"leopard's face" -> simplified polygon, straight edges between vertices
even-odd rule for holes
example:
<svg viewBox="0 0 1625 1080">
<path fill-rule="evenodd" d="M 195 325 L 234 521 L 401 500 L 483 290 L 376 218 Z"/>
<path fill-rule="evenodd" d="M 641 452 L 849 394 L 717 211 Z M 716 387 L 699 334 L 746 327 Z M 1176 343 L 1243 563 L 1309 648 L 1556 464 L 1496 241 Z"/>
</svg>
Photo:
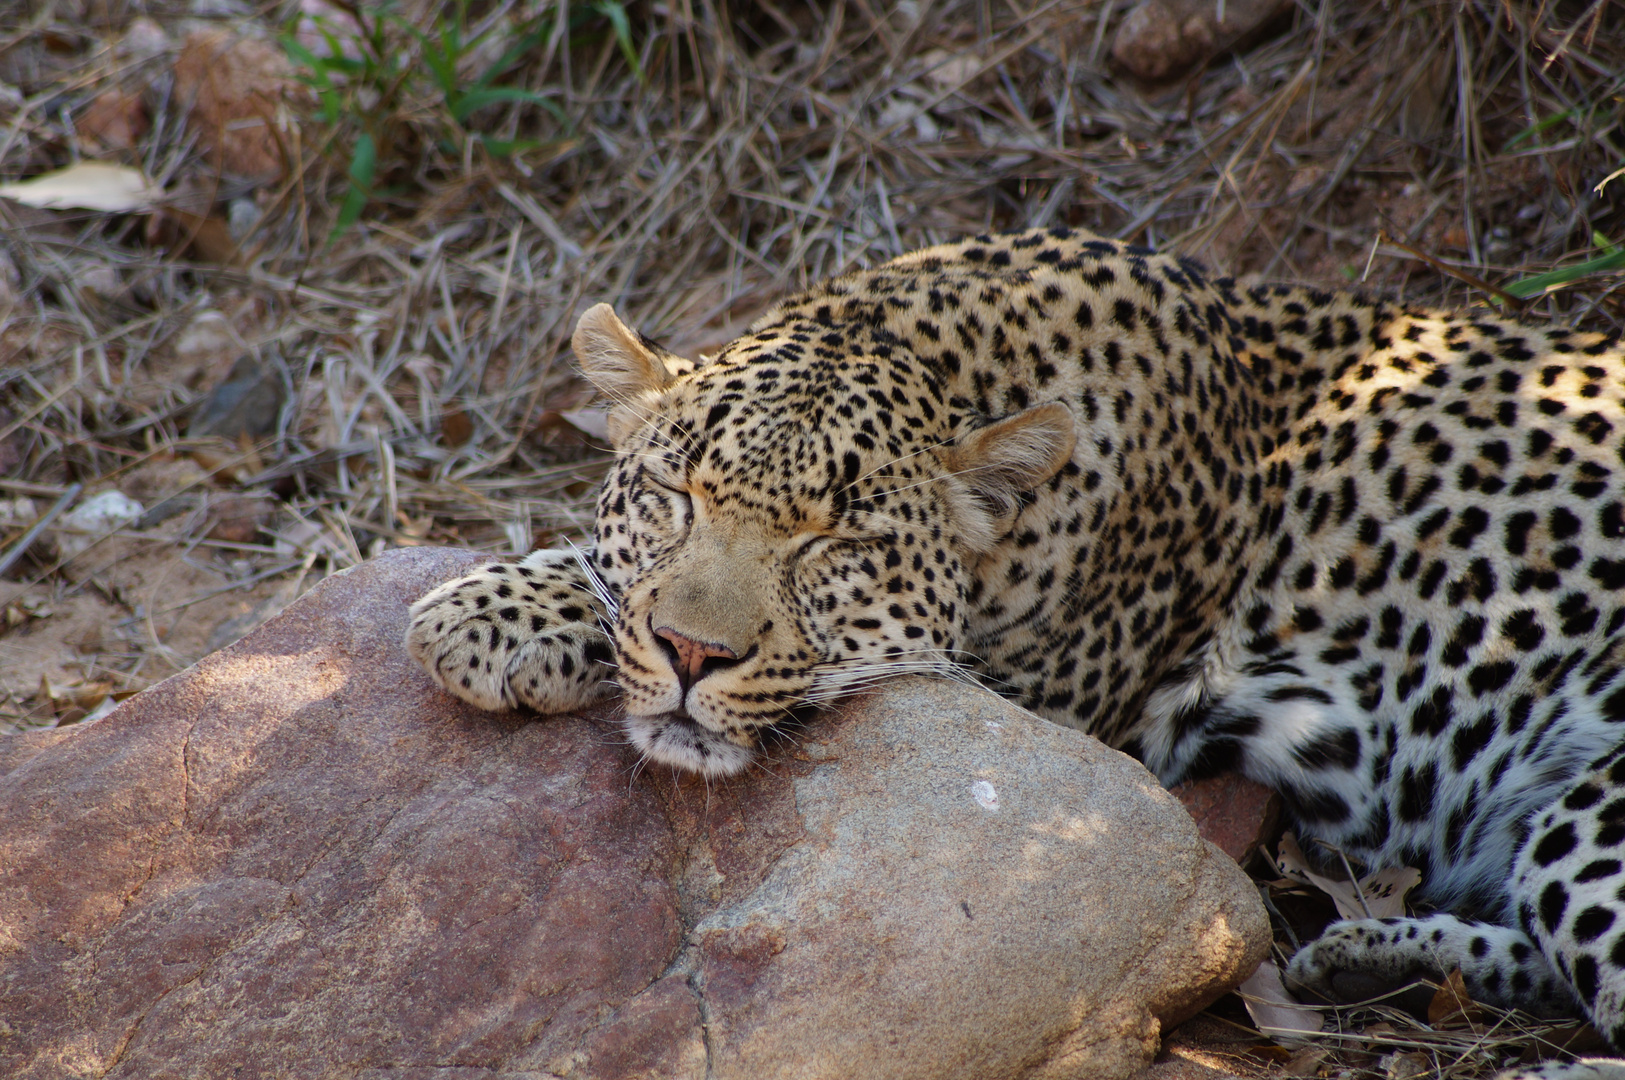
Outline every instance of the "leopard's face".
<svg viewBox="0 0 1625 1080">
<path fill-rule="evenodd" d="M 1019 493 L 1054 475 L 1069 461 L 1076 435 L 1071 410 L 1054 402 L 993 422 L 949 401 L 938 376 L 916 361 L 894 337 L 802 318 L 767 319 L 702 368 L 670 356 L 631 332 L 604 307 L 585 315 L 574 344 L 589 374 L 618 403 L 608 420 L 619 457 L 598 503 L 595 570 L 619 604 L 613 635 L 631 738 L 651 759 L 716 776 L 744 769 L 763 736 L 805 707 L 850 694 L 882 678 L 912 671 L 957 672 L 972 562 L 991 549 L 1014 515 Z"/>
<path fill-rule="evenodd" d="M 721 364 L 690 376 L 667 391 L 644 423 L 628 434 L 598 505 L 596 570 L 619 601 L 614 637 L 631 738 L 650 757 L 714 775 L 743 769 L 763 736 L 804 706 L 830 701 L 898 672 L 951 670 L 961 640 L 967 562 L 986 546 L 992 529 L 988 511 L 950 471 L 939 429 L 903 422 L 895 409 L 881 409 L 857 382 L 838 386 L 842 374 L 896 391 L 907 400 L 932 390 L 909 372 L 857 364 L 815 380 L 766 380 L 737 365 Z"/>
</svg>

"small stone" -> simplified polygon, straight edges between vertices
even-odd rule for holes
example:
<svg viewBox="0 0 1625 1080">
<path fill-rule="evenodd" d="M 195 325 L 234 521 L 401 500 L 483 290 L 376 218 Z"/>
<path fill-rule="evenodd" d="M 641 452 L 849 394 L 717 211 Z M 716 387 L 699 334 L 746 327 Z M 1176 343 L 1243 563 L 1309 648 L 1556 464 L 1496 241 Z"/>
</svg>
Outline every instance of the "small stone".
<svg viewBox="0 0 1625 1080">
<path fill-rule="evenodd" d="M 146 16 L 139 16 L 132 20 L 116 48 L 117 54 L 126 58 L 138 60 L 149 59 L 168 50 L 173 43 L 167 34 L 157 22 Z"/>
<path fill-rule="evenodd" d="M 244 437 L 254 440 L 265 437 L 276 430 L 285 393 L 281 377 L 274 367 L 245 354 L 236 360 L 226 378 L 211 389 L 199 406 L 187 430 L 188 438 L 217 436 L 234 442 Z"/>
<path fill-rule="evenodd" d="M 88 257 L 72 261 L 72 283 L 82 297 L 93 303 L 116 297 L 121 292 L 121 282 L 118 268 L 111 263 L 103 260 Z"/>
<path fill-rule="evenodd" d="M 335 44 L 339 55 L 350 60 L 360 60 L 363 55 L 364 33 L 354 15 L 337 5 L 324 0 L 299 0 L 299 14 L 294 33 L 295 39 L 316 57 L 327 58 L 335 55 Z M 500 35 L 493 35 L 491 40 L 500 41 Z"/>
<path fill-rule="evenodd" d="M 1151 83 L 1176 78 L 1263 29 L 1272 20 L 1292 7 L 1292 0 L 1175 0 L 1146 0 L 1124 16 L 1113 42 L 1112 57 L 1132 74 Z"/>
<path fill-rule="evenodd" d="M 231 239 L 236 243 L 241 243 L 257 228 L 263 218 L 263 212 L 253 198 L 241 197 L 230 201 L 228 205 L 228 228 Z"/>
<path fill-rule="evenodd" d="M 215 520 L 208 533 L 209 538 L 233 543 L 246 544 L 254 542 L 274 510 L 274 503 L 266 498 L 243 495 L 228 495 L 210 503 L 210 516 Z"/>
<path fill-rule="evenodd" d="M 8 530 L 28 527 L 38 518 L 39 510 L 34 500 L 26 496 L 0 500 L 0 530 Z"/>
<path fill-rule="evenodd" d="M 143 515 L 144 507 L 118 490 L 109 490 L 90 496 L 57 520 L 54 535 L 56 545 L 62 559 L 71 559 L 86 550 L 102 537 L 112 532 L 133 526 Z"/>
<path fill-rule="evenodd" d="M 194 365 L 215 363 L 227 354 L 235 355 L 241 349 L 225 315 L 218 310 L 206 309 L 196 314 L 179 336 L 175 346 L 175 354 L 178 360 Z"/>
</svg>

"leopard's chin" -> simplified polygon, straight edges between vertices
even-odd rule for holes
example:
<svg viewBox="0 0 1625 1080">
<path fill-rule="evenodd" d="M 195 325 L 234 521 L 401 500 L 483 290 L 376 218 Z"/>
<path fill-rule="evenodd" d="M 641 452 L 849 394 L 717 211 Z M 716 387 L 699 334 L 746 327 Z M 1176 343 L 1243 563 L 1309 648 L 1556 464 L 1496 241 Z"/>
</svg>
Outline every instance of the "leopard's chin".
<svg viewBox="0 0 1625 1080">
<path fill-rule="evenodd" d="M 754 749 L 738 745 L 703 727 L 685 713 L 670 712 L 651 716 L 628 716 L 625 720 L 625 728 L 632 745 L 649 761 L 700 774 L 708 778 L 734 775 L 744 770 L 758 756 Z"/>
</svg>

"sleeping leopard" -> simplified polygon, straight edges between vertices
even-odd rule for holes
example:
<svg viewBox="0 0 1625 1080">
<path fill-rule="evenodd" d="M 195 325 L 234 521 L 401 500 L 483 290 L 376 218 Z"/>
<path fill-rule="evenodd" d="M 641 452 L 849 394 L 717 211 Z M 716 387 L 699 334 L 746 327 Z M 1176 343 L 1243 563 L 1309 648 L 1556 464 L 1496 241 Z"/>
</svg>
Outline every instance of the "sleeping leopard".
<svg viewBox="0 0 1625 1080">
<path fill-rule="evenodd" d="M 1617 1049 L 1625 1049 L 1625 355 L 1620 339 L 1294 287 L 1247 287 L 1188 260 L 1062 228 L 971 238 L 831 280 L 781 302 L 715 355 L 693 361 L 671 354 L 598 304 L 581 317 L 572 344 L 586 375 L 613 404 L 607 423 L 617 457 L 600 496 L 591 548 L 537 552 L 442 585 L 414 604 L 407 646 L 441 687 L 483 708 L 569 712 L 620 694 L 628 737 L 647 759 L 718 777 L 746 768 L 767 736 L 801 711 L 902 673 L 966 674 L 1046 718 L 1090 733 L 1137 756 L 1167 785 L 1232 769 L 1278 790 L 1298 831 L 1374 866 L 1419 866 L 1426 917 L 1339 922 L 1293 957 L 1288 980 L 1309 995 L 1345 1002 L 1460 968 L 1474 998 L 1547 1016 L 1583 1011 Z"/>
</svg>

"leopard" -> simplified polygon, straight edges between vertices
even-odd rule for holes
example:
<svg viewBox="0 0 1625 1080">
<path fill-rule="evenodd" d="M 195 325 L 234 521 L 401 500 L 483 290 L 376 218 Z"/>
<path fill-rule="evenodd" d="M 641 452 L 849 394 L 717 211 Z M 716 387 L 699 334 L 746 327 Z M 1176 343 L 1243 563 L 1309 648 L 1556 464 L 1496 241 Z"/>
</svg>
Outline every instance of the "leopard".
<svg viewBox="0 0 1625 1080">
<path fill-rule="evenodd" d="M 1459 971 L 1474 1000 L 1544 1016 L 1584 1015 L 1615 1049 L 1625 1050 L 1625 354 L 1619 334 L 1522 323 L 1496 311 L 1438 311 L 1354 292 L 1243 281 L 1185 257 L 1062 227 L 971 237 L 832 278 L 778 302 L 728 345 L 692 360 L 669 351 L 600 304 L 581 314 L 571 344 L 584 375 L 605 398 L 612 459 L 585 542 L 490 565 L 431 590 L 412 606 L 406 646 L 439 687 L 483 709 L 566 713 L 620 698 L 626 736 L 644 760 L 715 778 L 741 773 L 816 709 L 903 674 L 970 679 L 1053 722 L 1081 730 L 1138 758 L 1165 786 L 1233 771 L 1274 789 L 1299 836 L 1372 868 L 1412 866 L 1422 871 L 1415 917 L 1337 921 L 1290 958 L 1287 983 L 1309 999 L 1349 1003 Z"/>
</svg>

